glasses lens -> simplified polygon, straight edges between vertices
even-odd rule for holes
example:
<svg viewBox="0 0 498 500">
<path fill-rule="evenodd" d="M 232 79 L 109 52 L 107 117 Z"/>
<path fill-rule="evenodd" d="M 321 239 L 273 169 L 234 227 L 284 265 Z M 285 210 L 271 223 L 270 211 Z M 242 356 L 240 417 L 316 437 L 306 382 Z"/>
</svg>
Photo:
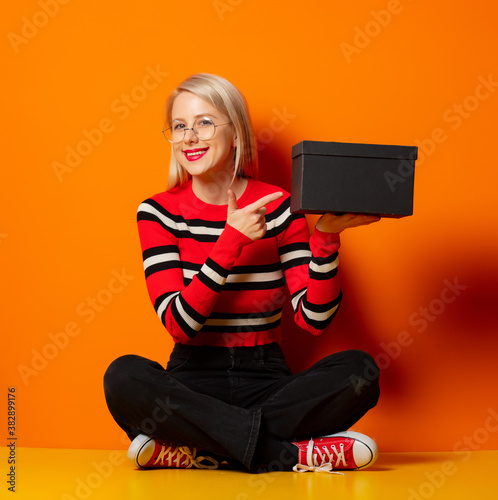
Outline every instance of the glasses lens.
<svg viewBox="0 0 498 500">
<path fill-rule="evenodd" d="M 172 142 L 171 128 L 166 128 L 162 131 L 164 136 L 168 141 Z"/>
<path fill-rule="evenodd" d="M 182 141 L 184 136 L 186 125 L 180 122 L 174 121 L 171 127 L 163 129 L 163 133 L 167 140 L 174 143 Z"/>
<path fill-rule="evenodd" d="M 207 140 L 211 139 L 214 135 L 215 131 L 215 127 L 213 123 L 209 118 L 204 117 L 197 120 L 194 126 L 195 133 L 200 140 Z"/>
</svg>

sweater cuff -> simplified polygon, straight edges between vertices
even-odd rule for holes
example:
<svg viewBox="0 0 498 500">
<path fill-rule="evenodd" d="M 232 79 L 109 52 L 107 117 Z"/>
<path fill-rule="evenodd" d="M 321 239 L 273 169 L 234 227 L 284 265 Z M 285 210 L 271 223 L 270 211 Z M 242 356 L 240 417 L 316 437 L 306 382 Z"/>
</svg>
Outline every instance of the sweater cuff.
<svg viewBox="0 0 498 500">
<path fill-rule="evenodd" d="M 310 247 L 313 257 L 327 257 L 336 252 L 340 247 L 340 237 L 338 233 L 331 233 L 323 232 L 317 229 L 316 228 L 313 235 L 310 239 Z"/>
<path fill-rule="evenodd" d="M 226 241 L 230 241 L 234 244 L 239 245 L 243 247 L 253 242 L 251 239 L 232 226 L 227 223 L 223 232 L 220 238 L 223 236 L 227 237 L 229 239 Z"/>
<path fill-rule="evenodd" d="M 226 269 L 230 270 L 234 262 L 240 255 L 244 247 L 252 242 L 252 240 L 239 231 L 227 224 L 226 224 L 224 229 L 220 235 L 210 256 L 214 261 Z"/>
</svg>

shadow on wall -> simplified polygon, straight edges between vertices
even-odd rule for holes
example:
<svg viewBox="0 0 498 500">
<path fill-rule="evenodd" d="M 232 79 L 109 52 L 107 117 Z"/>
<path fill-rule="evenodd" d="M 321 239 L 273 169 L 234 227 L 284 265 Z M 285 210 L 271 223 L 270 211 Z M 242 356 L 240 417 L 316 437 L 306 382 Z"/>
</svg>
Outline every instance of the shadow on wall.
<svg viewBox="0 0 498 500">
<path fill-rule="evenodd" d="M 494 235 L 490 232 L 489 251 L 476 244 L 474 256 L 468 245 L 462 245 L 461 234 L 448 233 L 444 248 L 440 248 L 440 242 L 433 241 L 432 248 L 429 241 L 417 256 L 424 264 L 417 274 L 417 283 L 412 292 L 414 307 L 412 317 L 407 319 L 407 326 L 413 336 L 414 346 L 413 353 L 422 347 L 420 354 L 424 355 L 424 348 L 437 349 L 441 353 L 427 352 L 429 362 L 433 363 L 444 350 L 451 347 L 452 352 L 464 356 L 467 351 L 482 350 L 484 358 L 498 353 L 498 341 L 495 336 L 496 324 L 496 304 L 498 300 L 498 263 L 492 251 Z M 404 363 L 389 362 L 396 359 L 396 352 L 386 352 L 380 344 L 386 345 L 401 332 L 372 332 L 369 320 L 364 314 L 362 304 L 356 301 L 358 284 L 354 280 L 355 269 L 347 269 L 348 262 L 346 258 L 342 262 L 341 280 L 345 298 L 328 332 L 318 338 L 311 338 L 294 324 L 290 307 L 286 308 L 282 326 L 285 332 L 283 344 L 291 368 L 298 370 L 305 368 L 325 355 L 344 349 L 355 348 L 367 351 L 377 360 L 389 366 L 383 373 L 383 390 L 399 395 L 404 387 L 403 371 L 410 368 Z M 272 141 L 259 146 L 260 170 L 260 180 L 291 190 L 291 142 L 285 139 L 285 131 L 280 134 L 275 133 Z M 449 244 L 453 237 L 456 243 Z"/>
<path fill-rule="evenodd" d="M 436 343 L 451 348 L 452 352 L 459 351 L 470 354 L 474 351 L 484 357 L 498 355 L 498 341 L 496 334 L 498 324 L 496 309 L 498 301 L 498 263 L 495 255 L 483 253 L 472 255 L 467 245 L 462 246 L 461 255 L 454 255 L 455 245 L 448 245 L 448 260 L 439 254 L 436 261 L 427 259 L 424 296 L 418 298 L 423 307 L 419 308 L 417 325 L 419 332 L 426 331 L 433 336 Z"/>
<path fill-rule="evenodd" d="M 402 399 L 407 382 L 406 370 L 414 370 L 413 362 L 419 366 L 436 363 L 451 370 L 458 370 L 457 364 L 467 357 L 473 371 L 485 369 L 478 359 L 491 359 L 498 354 L 498 340 L 496 336 L 496 305 L 498 301 L 498 262 L 491 252 L 476 246 L 477 255 L 471 255 L 468 245 L 461 245 L 461 235 L 448 234 L 446 248 L 439 248 L 440 243 L 427 244 L 417 256 L 424 265 L 417 273 L 417 283 L 412 292 L 413 310 L 400 329 L 406 328 L 406 338 L 399 337 L 401 331 L 374 331 L 361 303 L 357 300 L 359 284 L 355 280 L 355 270 L 345 257 L 341 262 L 341 282 L 344 295 L 343 303 L 329 329 L 323 336 L 314 338 L 296 326 L 293 320 L 293 312 L 288 299 L 285 307 L 282 322 L 284 337 L 282 344 L 289 364 L 294 371 L 305 369 L 326 355 L 346 349 L 361 349 L 372 355 L 381 369 L 382 392 Z M 260 163 L 260 180 L 291 190 L 291 146 L 284 136 L 275 135 L 272 142 L 261 146 L 259 153 Z M 399 350 L 406 351 L 403 342 L 413 347 L 406 347 L 408 358 L 404 355 L 398 360 Z M 365 366 L 365 373 L 368 379 L 369 367 Z M 450 244 L 449 239 L 456 238 L 455 244 Z M 348 249 L 342 249 L 346 256 Z M 472 360 L 468 359 L 475 352 Z"/>
</svg>

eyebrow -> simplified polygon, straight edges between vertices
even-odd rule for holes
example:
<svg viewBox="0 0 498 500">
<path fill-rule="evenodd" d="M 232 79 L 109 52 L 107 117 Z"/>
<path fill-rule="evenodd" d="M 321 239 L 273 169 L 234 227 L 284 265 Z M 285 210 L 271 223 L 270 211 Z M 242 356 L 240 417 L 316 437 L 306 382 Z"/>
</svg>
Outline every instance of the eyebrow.
<svg viewBox="0 0 498 500">
<path fill-rule="evenodd" d="M 194 119 L 197 119 L 203 117 L 208 117 L 217 118 L 217 116 L 210 113 L 202 113 L 194 116 Z M 185 122 L 188 121 L 182 118 L 172 118 L 172 121 L 183 121 Z"/>
</svg>

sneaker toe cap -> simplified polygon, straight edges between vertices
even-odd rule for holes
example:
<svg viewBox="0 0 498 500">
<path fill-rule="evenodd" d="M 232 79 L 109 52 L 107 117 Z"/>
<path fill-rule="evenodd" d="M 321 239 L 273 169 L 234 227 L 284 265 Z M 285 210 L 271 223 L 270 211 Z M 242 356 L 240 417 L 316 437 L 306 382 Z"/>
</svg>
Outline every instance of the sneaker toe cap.
<svg viewBox="0 0 498 500">
<path fill-rule="evenodd" d="M 354 460 L 356 464 L 357 468 L 363 468 L 371 465 L 377 460 L 378 454 L 378 449 L 376 444 L 373 440 L 366 438 L 368 439 L 355 440 L 353 447 L 353 452 Z"/>
<path fill-rule="evenodd" d="M 155 450 L 155 444 L 154 439 L 150 437 L 145 435 L 138 435 L 132 442 L 129 447 L 127 455 L 129 460 L 136 466 L 141 467 L 145 467 L 146 465 L 152 457 Z"/>
</svg>

